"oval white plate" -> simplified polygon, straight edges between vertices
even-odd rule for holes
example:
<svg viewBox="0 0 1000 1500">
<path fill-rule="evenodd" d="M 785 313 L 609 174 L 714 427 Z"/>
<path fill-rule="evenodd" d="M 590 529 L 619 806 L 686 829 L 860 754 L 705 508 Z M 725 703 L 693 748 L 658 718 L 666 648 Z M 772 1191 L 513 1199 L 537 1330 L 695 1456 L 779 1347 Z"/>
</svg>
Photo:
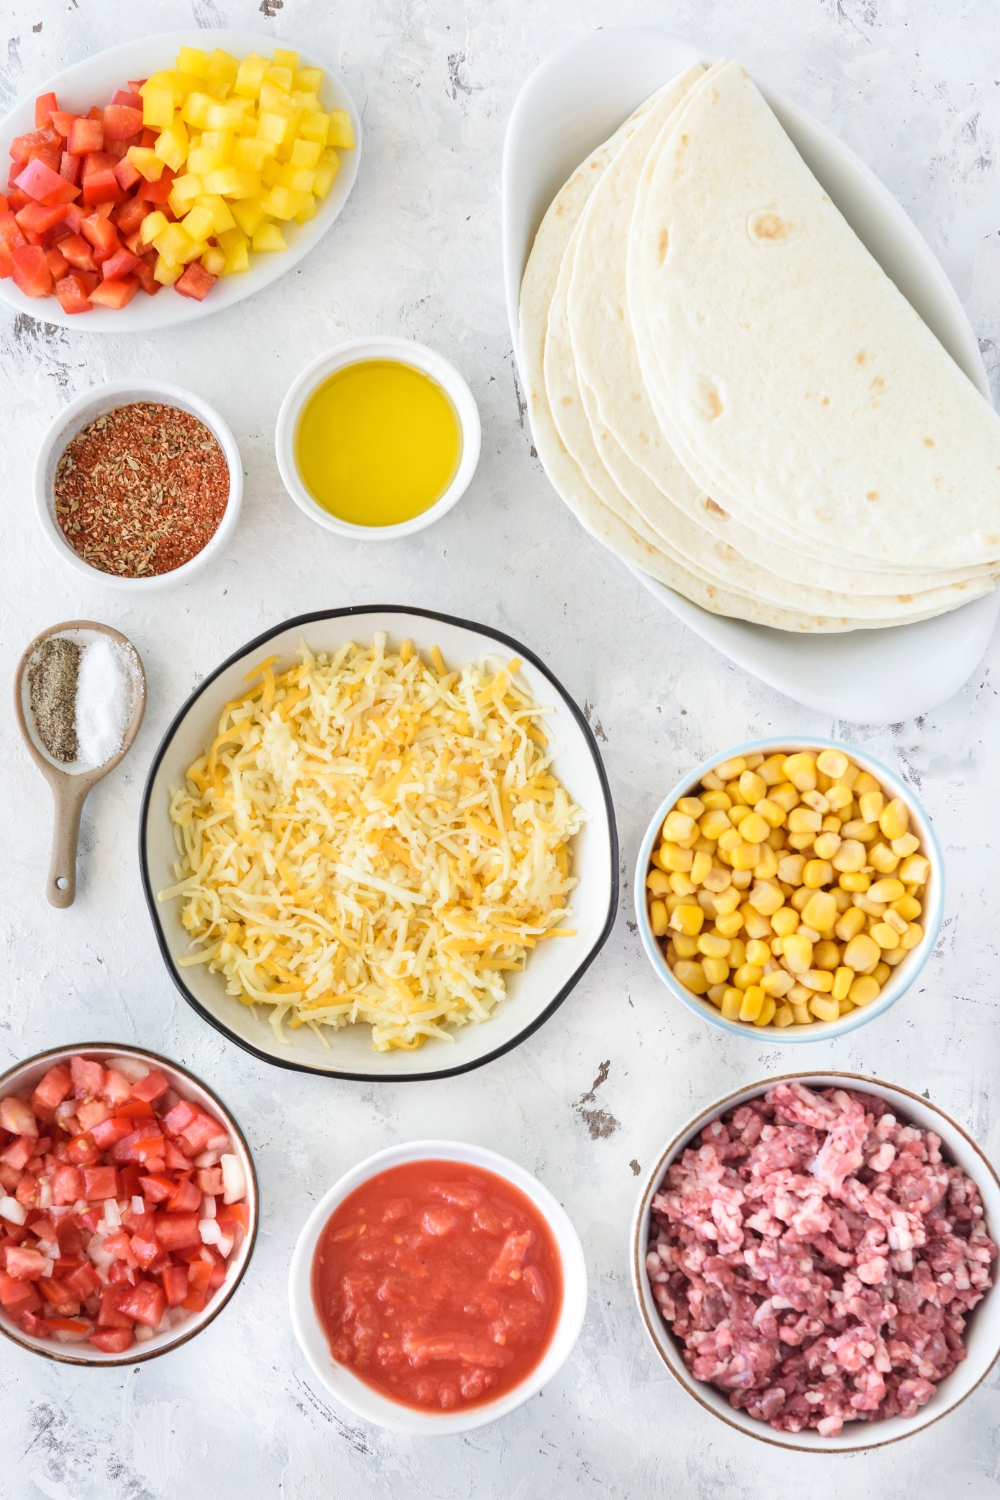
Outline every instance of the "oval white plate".
<svg viewBox="0 0 1000 1500">
<path fill-rule="evenodd" d="M 711 614 L 634 568 L 635 577 L 686 625 L 747 671 L 801 703 L 837 718 L 875 724 L 902 722 L 941 703 L 961 687 L 982 657 L 1000 612 L 1000 590 L 938 618 L 909 625 L 837 635 L 802 636 Z M 653 27 L 615 27 L 598 31 L 572 42 L 546 59 L 527 80 L 515 103 L 505 136 L 502 187 L 503 256 L 507 307 L 514 349 L 518 350 L 518 302 L 521 277 L 538 226 L 552 198 L 576 166 L 658 87 L 694 63 L 716 61 L 691 44 Z M 791 140 L 864 244 L 979 390 L 992 400 L 977 342 L 952 285 L 904 210 L 865 165 L 821 123 L 755 80 Z"/>
<path fill-rule="evenodd" d="M 518 1045 L 556 1011 L 600 951 L 613 925 L 618 899 L 618 849 L 613 807 L 596 741 L 582 713 L 544 664 L 520 643 L 488 627 L 420 609 L 391 606 L 362 606 L 301 616 L 281 624 L 252 641 L 208 675 L 182 707 L 165 734 L 148 773 L 140 817 L 140 861 L 144 891 L 162 955 L 177 988 L 200 1016 L 260 1059 L 293 1069 L 358 1080 L 403 1081 L 449 1076 L 476 1068 Z M 573 842 L 572 872 L 579 882 L 569 896 L 575 935 L 539 945 L 522 971 L 510 974 L 506 998 L 486 1021 L 453 1029 L 454 1042 L 433 1039 L 417 1050 L 374 1051 L 369 1026 L 359 1024 L 324 1032 L 327 1046 L 306 1026 L 277 1037 L 269 1021 L 269 1008 L 258 1015 L 225 992 L 225 979 L 201 964 L 180 968 L 176 960 L 190 952 L 179 899 L 158 903 L 155 892 L 174 884 L 176 852 L 168 810 L 169 790 L 182 785 L 186 769 L 214 737 L 221 706 L 244 687 L 244 675 L 267 655 L 291 662 L 303 640 L 315 651 L 332 650 L 350 639 L 366 645 L 382 629 L 395 647 L 408 637 L 424 653 L 437 643 L 446 661 L 455 666 L 487 657 L 507 661 L 515 654 L 523 660 L 519 675 L 540 705 L 554 709 L 545 725 L 557 748 L 553 770 L 589 817 Z"/>
<path fill-rule="evenodd" d="M 840 1436 L 823 1438 L 811 1428 L 795 1433 L 776 1431 L 767 1423 L 731 1407 L 725 1394 L 710 1384 L 693 1379 L 684 1363 L 679 1345 L 665 1323 L 653 1296 L 645 1262 L 645 1248 L 650 1238 L 651 1201 L 669 1165 L 706 1124 L 723 1112 L 759 1095 L 778 1082 L 798 1080 L 810 1088 L 845 1087 L 882 1096 L 900 1119 L 937 1133 L 950 1157 L 976 1183 L 983 1201 L 988 1228 L 995 1236 L 1000 1219 L 1000 1181 L 987 1157 L 972 1138 L 937 1106 L 908 1090 L 868 1076 L 844 1072 L 797 1072 L 766 1078 L 734 1092 L 701 1111 L 675 1135 L 646 1174 L 639 1191 L 631 1228 L 631 1275 L 638 1309 L 649 1338 L 669 1370 L 699 1405 L 739 1432 L 780 1448 L 828 1454 L 873 1449 L 919 1433 L 956 1408 L 983 1380 L 995 1363 L 1000 1345 L 1000 1297 L 995 1286 L 970 1313 L 964 1338 L 968 1357 L 938 1385 L 937 1391 L 913 1417 L 846 1423 Z"/>
<path fill-rule="evenodd" d="M 175 56 L 182 45 L 213 51 L 217 46 L 241 59 L 255 50 L 270 57 L 276 45 L 299 52 L 303 65 L 325 68 L 320 100 L 325 109 L 347 109 L 353 124 L 356 147 L 341 152 L 342 165 L 326 199 L 319 204 L 316 216 L 304 225 L 283 225 L 290 248 L 283 252 L 252 254 L 248 272 L 221 278 L 201 303 L 166 288 L 152 298 L 140 291 L 122 311 L 96 308 L 82 314 L 66 315 L 55 296 L 44 299 L 26 298 L 9 278 L 0 280 L 0 298 L 13 308 L 50 324 L 93 332 L 130 333 L 174 326 L 226 309 L 273 282 L 299 262 L 319 242 L 340 213 L 356 179 L 362 144 L 361 119 L 342 77 L 323 60 L 290 41 L 250 31 L 193 29 L 141 38 L 84 59 L 38 85 L 30 99 L 21 100 L 0 124 L 0 155 L 6 162 L 11 139 L 34 128 L 34 97 L 54 91 L 63 110 L 87 110 L 93 105 L 107 103 L 116 88 L 127 87 L 127 82 L 173 66 Z"/>
</svg>

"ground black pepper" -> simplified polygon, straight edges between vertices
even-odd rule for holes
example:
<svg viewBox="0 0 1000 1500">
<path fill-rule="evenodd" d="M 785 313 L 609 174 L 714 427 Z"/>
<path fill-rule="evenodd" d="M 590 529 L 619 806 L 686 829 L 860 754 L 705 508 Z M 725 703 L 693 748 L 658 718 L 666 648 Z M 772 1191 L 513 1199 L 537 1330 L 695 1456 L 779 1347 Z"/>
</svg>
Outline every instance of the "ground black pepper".
<svg viewBox="0 0 1000 1500">
<path fill-rule="evenodd" d="M 122 577 L 146 577 L 172 571 L 198 554 L 211 539 L 222 519 L 229 497 L 229 471 L 224 453 L 210 430 L 192 414 L 168 405 L 144 402 L 114 409 L 84 427 L 67 446 L 58 463 L 54 487 L 56 518 L 70 545 L 83 560 L 99 570 Z"/>
<path fill-rule="evenodd" d="M 79 666 L 83 648 L 70 638 L 48 637 L 41 643 L 28 669 L 31 711 L 39 736 L 51 755 L 62 763 L 68 764 L 77 760 L 79 751 L 76 727 L 76 701 Z"/>
</svg>

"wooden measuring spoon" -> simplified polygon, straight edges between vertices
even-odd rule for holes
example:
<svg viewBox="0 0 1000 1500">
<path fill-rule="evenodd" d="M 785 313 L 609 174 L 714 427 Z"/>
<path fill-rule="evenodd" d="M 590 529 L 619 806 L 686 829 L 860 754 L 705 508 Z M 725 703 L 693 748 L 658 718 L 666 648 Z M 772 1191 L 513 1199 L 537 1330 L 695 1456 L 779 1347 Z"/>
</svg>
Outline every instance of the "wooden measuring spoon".
<svg viewBox="0 0 1000 1500">
<path fill-rule="evenodd" d="M 76 891 L 76 861 L 80 819 L 84 803 L 90 790 L 116 767 L 131 747 L 143 719 L 146 697 L 146 681 L 142 661 L 131 642 L 116 630 L 98 622 L 75 620 L 53 625 L 35 637 L 22 655 L 15 674 L 14 703 L 18 725 L 30 755 L 50 785 L 54 800 L 54 822 L 52 852 L 46 891 L 49 904 L 65 909 L 74 903 Z M 37 649 L 46 638 L 73 632 L 84 632 L 105 635 L 131 650 L 135 661 L 135 697 L 132 715 L 124 734 L 121 748 L 101 766 L 75 773 L 63 769 L 45 751 L 31 716 L 29 695 L 26 690 L 26 671 Z"/>
</svg>

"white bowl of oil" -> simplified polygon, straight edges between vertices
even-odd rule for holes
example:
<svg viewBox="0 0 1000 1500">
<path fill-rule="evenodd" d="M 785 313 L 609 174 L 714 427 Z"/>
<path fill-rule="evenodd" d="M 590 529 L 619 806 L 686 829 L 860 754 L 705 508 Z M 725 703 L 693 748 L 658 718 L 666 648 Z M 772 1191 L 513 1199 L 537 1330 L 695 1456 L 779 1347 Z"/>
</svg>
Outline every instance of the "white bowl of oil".
<svg viewBox="0 0 1000 1500">
<path fill-rule="evenodd" d="M 470 389 L 457 369 L 438 353 L 413 341 L 392 337 L 355 339 L 324 353 L 303 370 L 286 394 L 278 418 L 275 438 L 278 467 L 286 488 L 301 510 L 326 529 L 359 540 L 382 540 L 407 536 L 435 522 L 459 501 L 478 465 L 481 439 L 479 413 Z"/>
</svg>

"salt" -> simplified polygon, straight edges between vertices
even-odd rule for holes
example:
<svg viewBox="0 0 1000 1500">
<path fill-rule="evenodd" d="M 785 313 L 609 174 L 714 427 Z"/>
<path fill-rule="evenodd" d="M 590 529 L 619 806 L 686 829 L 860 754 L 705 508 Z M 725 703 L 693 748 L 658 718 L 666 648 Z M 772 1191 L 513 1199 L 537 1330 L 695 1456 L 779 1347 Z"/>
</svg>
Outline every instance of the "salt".
<svg viewBox="0 0 1000 1500">
<path fill-rule="evenodd" d="M 76 730 L 80 760 L 94 767 L 103 765 L 120 750 L 133 711 L 135 698 L 135 680 L 129 657 L 132 653 L 110 637 L 99 635 L 86 646 L 80 659 L 76 697 Z"/>
</svg>

